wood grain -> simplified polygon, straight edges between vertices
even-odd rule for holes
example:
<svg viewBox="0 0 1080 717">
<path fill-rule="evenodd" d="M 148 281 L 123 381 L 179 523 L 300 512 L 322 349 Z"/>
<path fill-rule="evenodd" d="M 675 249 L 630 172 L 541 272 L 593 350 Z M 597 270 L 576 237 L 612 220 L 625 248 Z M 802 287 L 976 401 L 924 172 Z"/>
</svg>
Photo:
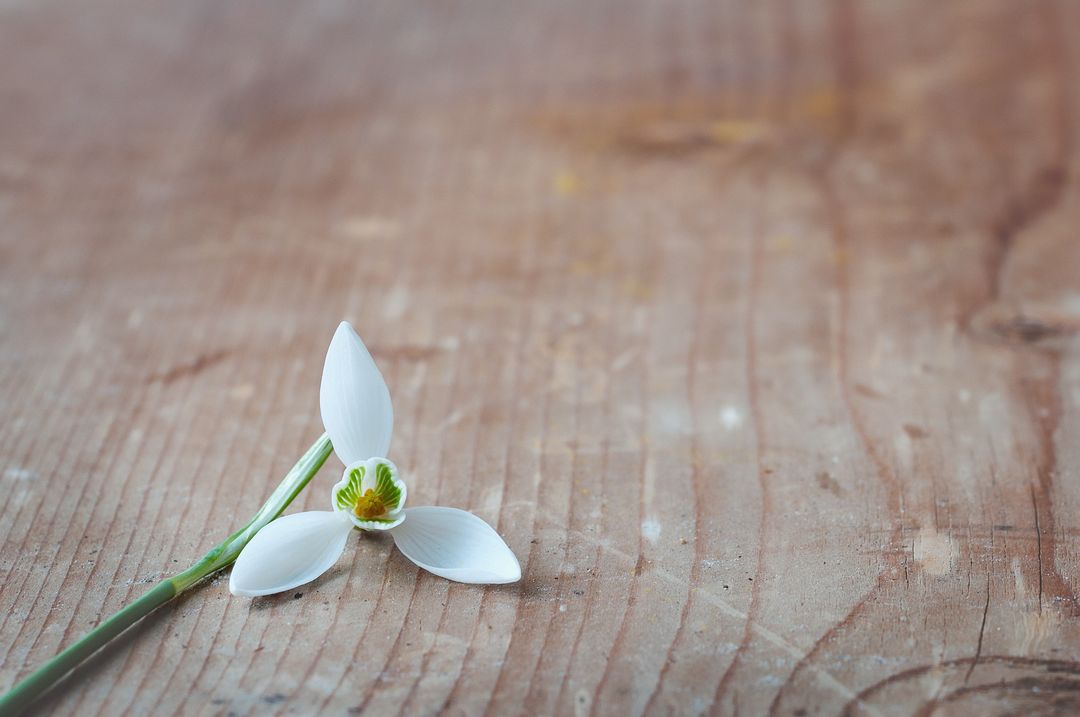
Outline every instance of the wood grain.
<svg viewBox="0 0 1080 717">
<path fill-rule="evenodd" d="M 1080 712 L 1080 609 L 1076 594 L 1080 501 L 1080 148 L 1080 6 L 1072 2 L 772 2 L 318 3 L 15 2 L 0 6 L 0 681 L 4 688 L 161 577 L 190 562 L 246 518 L 320 429 L 316 393 L 325 345 L 340 318 L 357 325 L 388 379 L 398 415 L 392 456 L 409 482 L 411 502 L 465 506 L 497 525 L 525 566 L 521 584 L 482 590 L 422 574 L 380 537 L 357 537 L 331 573 L 292 594 L 252 600 L 232 599 L 220 577 L 161 611 L 80 669 L 41 706 L 52 714 L 702 714 L 849 715 L 1059 713 Z M 296 508 L 324 506 L 337 463 L 314 481 Z"/>
</svg>

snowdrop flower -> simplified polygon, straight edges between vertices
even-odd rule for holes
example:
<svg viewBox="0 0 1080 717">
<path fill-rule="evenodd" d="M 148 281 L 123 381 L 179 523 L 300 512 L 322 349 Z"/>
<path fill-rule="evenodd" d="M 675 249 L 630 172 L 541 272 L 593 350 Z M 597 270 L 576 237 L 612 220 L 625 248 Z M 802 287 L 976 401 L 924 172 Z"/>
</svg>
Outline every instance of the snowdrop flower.
<svg viewBox="0 0 1080 717">
<path fill-rule="evenodd" d="M 520 579 L 521 573 L 517 558 L 494 529 L 476 515 L 455 508 L 427 506 L 405 509 L 407 491 L 395 465 L 385 457 L 391 442 L 393 415 L 391 400 L 385 381 L 358 335 L 347 322 L 340 323 L 327 352 L 320 392 L 320 405 L 323 422 L 337 455 L 346 466 L 341 480 L 331 490 L 331 511 L 311 511 L 283 516 L 265 526 L 244 548 L 235 562 L 230 579 L 230 590 L 234 595 L 259 596 L 287 591 L 318 578 L 338 561 L 353 530 L 388 530 L 399 550 L 415 564 L 441 577 L 464 583 L 491 584 L 511 583 Z"/>
</svg>

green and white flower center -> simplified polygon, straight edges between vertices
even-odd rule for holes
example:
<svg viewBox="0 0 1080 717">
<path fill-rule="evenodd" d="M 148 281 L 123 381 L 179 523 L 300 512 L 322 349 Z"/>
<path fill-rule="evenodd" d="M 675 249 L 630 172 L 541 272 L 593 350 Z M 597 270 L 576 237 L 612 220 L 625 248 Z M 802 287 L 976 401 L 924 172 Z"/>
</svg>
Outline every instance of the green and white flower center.
<svg viewBox="0 0 1080 717">
<path fill-rule="evenodd" d="M 386 530 L 399 524 L 406 518 L 403 509 L 406 496 L 405 483 L 399 479 L 396 465 L 384 458 L 371 458 L 351 464 L 346 468 L 342 479 L 333 489 L 332 505 L 337 512 L 345 516 L 358 528 L 366 530 Z"/>
</svg>

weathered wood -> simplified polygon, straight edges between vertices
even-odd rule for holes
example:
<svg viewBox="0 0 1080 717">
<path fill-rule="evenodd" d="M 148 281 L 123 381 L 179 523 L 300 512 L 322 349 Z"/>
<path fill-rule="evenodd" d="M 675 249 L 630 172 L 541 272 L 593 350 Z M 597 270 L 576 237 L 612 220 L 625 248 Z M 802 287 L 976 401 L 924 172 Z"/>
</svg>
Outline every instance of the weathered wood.
<svg viewBox="0 0 1080 717">
<path fill-rule="evenodd" d="M 252 512 L 320 428 L 316 390 L 325 346 L 338 319 L 354 321 L 391 383 L 398 421 L 391 455 L 409 481 L 411 502 L 467 506 L 498 526 L 525 566 L 521 585 L 482 589 L 423 575 L 379 537 L 355 539 L 335 570 L 293 595 L 235 600 L 219 578 L 156 615 L 84 667 L 45 703 L 56 714 L 765 714 L 931 714 L 1080 710 L 1080 613 L 1075 592 L 1080 481 L 1080 199 L 1077 192 L 1080 5 L 1070 2 L 676 2 L 391 3 L 8 2 L 0 11 L 0 684 L 5 687 L 161 577 L 195 558 Z M 327 467 L 297 507 L 322 507 L 337 475 Z"/>
</svg>

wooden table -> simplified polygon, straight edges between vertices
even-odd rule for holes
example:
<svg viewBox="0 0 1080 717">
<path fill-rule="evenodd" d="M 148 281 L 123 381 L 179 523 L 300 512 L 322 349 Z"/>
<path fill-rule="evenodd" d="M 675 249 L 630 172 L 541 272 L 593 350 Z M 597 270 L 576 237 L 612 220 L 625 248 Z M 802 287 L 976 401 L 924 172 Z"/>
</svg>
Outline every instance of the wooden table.
<svg viewBox="0 0 1080 717">
<path fill-rule="evenodd" d="M 1080 573 L 1080 184 L 1080 2 L 532 2 L 27 2 L 0 8 L 0 687 L 6 687 L 163 576 L 185 566 L 247 518 L 321 428 L 316 394 L 324 351 L 337 321 L 351 319 L 373 350 L 393 392 L 398 422 L 391 455 L 410 484 L 410 502 L 465 506 L 497 525 L 524 565 L 522 583 L 493 589 L 459 585 L 420 572 L 379 537 L 356 537 L 335 570 L 293 594 L 252 600 L 230 597 L 224 575 L 158 612 L 78 671 L 42 705 L 58 715 L 171 714 L 909 714 L 1072 713 L 1080 708 L 1080 609 L 1073 584 Z M 334 458 L 294 508 L 322 508 L 341 467 Z"/>
</svg>

